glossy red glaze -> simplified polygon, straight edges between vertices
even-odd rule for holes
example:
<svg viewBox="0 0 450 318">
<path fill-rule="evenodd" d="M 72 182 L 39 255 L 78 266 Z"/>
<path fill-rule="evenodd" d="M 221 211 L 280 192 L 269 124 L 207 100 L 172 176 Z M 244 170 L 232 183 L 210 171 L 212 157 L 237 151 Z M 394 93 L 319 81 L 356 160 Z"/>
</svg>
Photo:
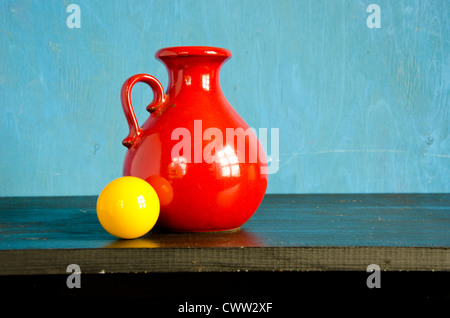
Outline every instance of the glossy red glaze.
<svg viewBox="0 0 450 318">
<path fill-rule="evenodd" d="M 136 176 L 146 180 L 155 188 L 161 200 L 161 211 L 157 226 L 173 231 L 190 232 L 222 231 L 239 228 L 255 213 L 263 198 L 267 187 L 268 175 L 261 170 L 267 167 L 266 157 L 257 137 L 224 97 L 219 82 L 219 72 L 223 63 L 231 57 L 231 52 L 225 49 L 210 47 L 174 47 L 159 50 L 155 56 L 164 63 L 169 73 L 168 88 L 166 94 L 158 79 L 146 74 L 135 74 L 124 83 L 121 93 L 122 104 L 130 129 L 129 135 L 122 142 L 128 149 L 124 161 L 123 176 Z M 136 82 L 145 82 L 153 89 L 154 97 L 147 109 L 151 115 L 140 128 L 131 103 L 131 90 Z"/>
</svg>

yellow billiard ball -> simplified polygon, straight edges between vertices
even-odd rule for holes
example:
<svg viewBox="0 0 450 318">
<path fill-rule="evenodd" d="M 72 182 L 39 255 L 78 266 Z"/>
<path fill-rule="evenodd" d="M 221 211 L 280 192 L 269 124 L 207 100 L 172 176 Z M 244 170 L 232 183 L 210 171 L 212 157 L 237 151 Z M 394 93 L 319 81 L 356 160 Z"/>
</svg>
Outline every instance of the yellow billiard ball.
<svg viewBox="0 0 450 318">
<path fill-rule="evenodd" d="M 160 204 L 158 196 L 153 187 L 146 181 L 137 177 L 125 176 L 116 179 L 109 183 L 101 192 L 98 198 L 96 207 L 98 220 L 104 229 L 113 236 L 124 239 L 133 239 L 144 235 L 152 229 L 156 223 L 160 212 Z"/>
</svg>

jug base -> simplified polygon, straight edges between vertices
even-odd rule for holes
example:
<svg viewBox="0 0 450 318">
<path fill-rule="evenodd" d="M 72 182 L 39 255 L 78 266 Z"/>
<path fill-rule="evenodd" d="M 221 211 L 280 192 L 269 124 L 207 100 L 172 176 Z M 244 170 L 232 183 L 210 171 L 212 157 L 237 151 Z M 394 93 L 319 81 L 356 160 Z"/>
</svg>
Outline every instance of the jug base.
<svg viewBox="0 0 450 318">
<path fill-rule="evenodd" d="M 242 228 L 240 227 L 230 229 L 216 230 L 191 230 L 175 229 L 163 227 L 159 227 L 155 226 L 155 227 L 152 231 L 158 232 L 161 233 L 177 233 L 190 234 L 188 233 L 197 234 L 205 234 L 218 233 L 216 234 L 225 233 L 237 232 Z"/>
</svg>

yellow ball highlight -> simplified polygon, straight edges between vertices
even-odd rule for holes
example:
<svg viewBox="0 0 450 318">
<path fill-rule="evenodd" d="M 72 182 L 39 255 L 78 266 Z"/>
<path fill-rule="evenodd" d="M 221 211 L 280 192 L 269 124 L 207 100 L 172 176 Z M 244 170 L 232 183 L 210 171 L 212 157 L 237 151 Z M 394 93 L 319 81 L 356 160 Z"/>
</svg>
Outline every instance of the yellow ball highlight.
<svg viewBox="0 0 450 318">
<path fill-rule="evenodd" d="M 160 204 L 158 196 L 155 190 L 149 183 L 142 179 L 130 176 L 125 176 L 114 180 L 107 185 L 100 194 L 97 200 L 97 216 L 101 225 L 108 233 L 119 238 L 126 239 L 133 239 L 144 235 L 150 231 L 156 223 L 159 216 L 160 208 Z"/>
</svg>

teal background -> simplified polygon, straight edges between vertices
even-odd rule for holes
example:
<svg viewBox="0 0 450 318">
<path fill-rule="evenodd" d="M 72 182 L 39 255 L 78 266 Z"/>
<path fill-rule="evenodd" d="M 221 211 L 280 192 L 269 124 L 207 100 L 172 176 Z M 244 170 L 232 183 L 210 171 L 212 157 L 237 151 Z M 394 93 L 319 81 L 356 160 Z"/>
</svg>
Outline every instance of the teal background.
<svg viewBox="0 0 450 318">
<path fill-rule="evenodd" d="M 268 193 L 357 193 L 450 192 L 450 122 L 449 87 L 450 82 L 449 1 L 361 1 L 251 0 L 73 1 L 40 0 L 36 1 L 0 1 L 0 139 L 2 143 L 0 155 L 0 196 L 95 195 L 111 180 L 120 176 L 126 148 L 120 142 L 129 133 L 119 98 L 121 84 L 131 75 L 144 72 L 156 76 L 166 88 L 168 76 L 163 65 L 154 58 L 154 53 L 162 47 L 182 45 L 208 45 L 229 48 L 234 55 L 221 70 L 221 86 L 228 100 L 252 128 L 279 128 L 279 171 L 269 176 Z M 153 96 L 147 86 L 138 84 L 133 92 L 133 101 L 140 124 L 148 117 L 145 107 Z M 373 2 L 381 7 L 381 29 L 371 29 L 366 26 L 367 6 Z M 73 2 L 81 7 L 81 29 L 68 29 L 66 7 Z"/>
</svg>

